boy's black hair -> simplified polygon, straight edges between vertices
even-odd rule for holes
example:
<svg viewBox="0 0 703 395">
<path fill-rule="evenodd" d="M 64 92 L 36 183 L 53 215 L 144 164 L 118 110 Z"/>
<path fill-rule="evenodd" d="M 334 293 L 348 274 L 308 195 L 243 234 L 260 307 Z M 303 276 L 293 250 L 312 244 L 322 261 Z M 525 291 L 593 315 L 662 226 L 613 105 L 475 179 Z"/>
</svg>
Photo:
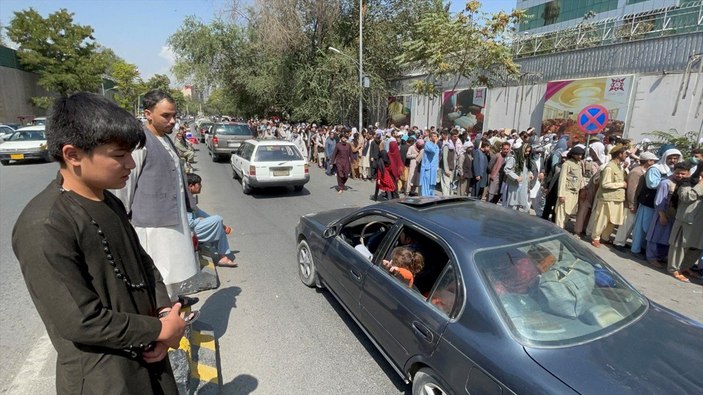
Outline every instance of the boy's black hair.
<svg viewBox="0 0 703 395">
<path fill-rule="evenodd" d="M 175 101 L 171 95 L 163 90 L 156 89 L 148 92 L 143 96 L 143 101 L 142 101 L 144 109 L 153 110 L 154 106 L 158 103 L 164 99 L 173 104 L 175 104 Z"/>
<path fill-rule="evenodd" d="M 128 150 L 144 146 L 146 138 L 141 122 L 131 114 L 103 96 L 86 92 L 79 92 L 70 96 L 57 98 L 47 119 L 46 132 L 48 154 L 55 159 L 63 164 L 63 155 L 62 150 L 65 145 L 72 145 L 90 154 L 97 146 L 114 143 Z"/>
<path fill-rule="evenodd" d="M 200 184 L 202 181 L 201 177 L 198 175 L 194 173 L 188 173 L 186 177 L 187 179 L 187 183 L 190 187 L 190 185 Z"/>
<path fill-rule="evenodd" d="M 688 171 L 691 170 L 692 167 L 690 162 L 688 161 L 683 161 L 676 164 L 675 165 L 673 170 L 675 171 L 684 170 Z"/>
</svg>

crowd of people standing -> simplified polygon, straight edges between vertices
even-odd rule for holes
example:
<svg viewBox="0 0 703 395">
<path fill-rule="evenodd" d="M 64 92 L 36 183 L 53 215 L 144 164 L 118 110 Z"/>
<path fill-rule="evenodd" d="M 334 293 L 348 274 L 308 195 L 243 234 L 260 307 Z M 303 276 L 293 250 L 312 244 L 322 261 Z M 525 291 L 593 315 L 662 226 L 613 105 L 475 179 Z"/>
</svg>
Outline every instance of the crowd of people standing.
<svg viewBox="0 0 703 395">
<path fill-rule="evenodd" d="M 551 130 L 539 137 L 533 127 L 523 131 L 503 129 L 474 134 L 460 128 L 438 130 L 433 127 L 424 130 L 410 126 L 379 128 L 378 124 L 362 130 L 342 126 L 284 125 L 269 122 L 255 125 L 261 137 L 283 138 L 294 141 L 311 163 L 316 163 L 329 175 L 337 175 L 337 193 L 343 193 L 349 178 L 375 182 L 374 200 L 391 199 L 401 196 L 432 196 L 441 191 L 442 195 L 472 196 L 519 211 L 533 213 L 585 239 L 597 248 L 610 243 L 615 248 L 625 251 L 627 240 L 632 239 L 629 251 L 655 267 L 665 269 L 678 280 L 688 282 L 690 277 L 699 277 L 703 238 L 692 229 L 695 223 L 703 223 L 703 189 L 700 142 L 691 148 L 688 158 L 671 144 L 655 145 L 647 138 L 636 144 L 618 136 L 594 135 L 580 139 Z"/>
</svg>

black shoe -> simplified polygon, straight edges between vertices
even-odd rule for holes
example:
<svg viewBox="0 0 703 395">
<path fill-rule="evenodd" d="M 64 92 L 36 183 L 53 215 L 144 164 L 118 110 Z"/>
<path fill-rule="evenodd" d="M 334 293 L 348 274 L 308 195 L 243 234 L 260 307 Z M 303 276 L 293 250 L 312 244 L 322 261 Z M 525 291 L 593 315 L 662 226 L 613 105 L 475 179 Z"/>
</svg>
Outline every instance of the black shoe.
<svg viewBox="0 0 703 395">
<path fill-rule="evenodd" d="M 198 303 L 200 298 L 196 297 L 190 297 L 182 295 L 178 295 L 178 302 L 182 304 L 180 305 L 183 307 L 189 307 Z"/>
<path fill-rule="evenodd" d="M 625 252 L 627 247 L 618 245 L 613 244 L 612 247 L 613 248 L 618 251 L 621 252 Z"/>
</svg>

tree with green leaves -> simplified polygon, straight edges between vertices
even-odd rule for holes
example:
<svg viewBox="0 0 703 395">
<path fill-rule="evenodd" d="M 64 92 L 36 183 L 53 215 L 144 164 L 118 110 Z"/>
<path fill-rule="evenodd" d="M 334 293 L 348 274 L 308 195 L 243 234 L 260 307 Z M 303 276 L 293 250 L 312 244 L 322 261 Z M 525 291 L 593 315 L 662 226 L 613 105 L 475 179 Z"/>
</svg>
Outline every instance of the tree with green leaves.
<svg viewBox="0 0 703 395">
<path fill-rule="evenodd" d="M 128 111 L 136 111 L 135 108 L 139 95 L 144 92 L 144 85 L 141 80 L 139 72 L 136 65 L 125 62 L 120 60 L 113 63 L 110 70 L 110 74 L 116 84 L 115 88 L 116 92 L 113 97 L 116 103 L 121 107 Z"/>
<path fill-rule="evenodd" d="M 155 74 L 145 82 L 146 90 L 161 89 L 161 90 L 170 91 L 171 81 L 167 75 L 159 74 Z"/>
<path fill-rule="evenodd" d="M 427 79 L 414 81 L 413 87 L 417 93 L 433 96 L 438 94 L 435 81 L 454 81 L 454 90 L 462 77 L 473 84 L 489 86 L 496 82 L 506 83 L 510 78 L 519 77 L 519 68 L 513 61 L 510 48 L 507 44 L 515 27 L 523 16 L 523 12 L 516 10 L 508 14 L 502 11 L 496 14 L 488 15 L 480 11 L 481 3 L 475 0 L 468 1 L 463 11 L 453 15 L 440 0 L 436 0 L 432 10 L 423 14 L 419 21 L 412 27 L 410 38 L 404 45 L 404 52 L 395 59 L 407 68 L 426 72 Z"/>
<path fill-rule="evenodd" d="M 93 30 L 91 26 L 74 24 L 73 15 L 64 8 L 44 18 L 33 8 L 23 11 L 15 12 L 7 31 L 8 38 L 19 45 L 17 53 L 20 62 L 25 69 L 39 75 L 38 84 L 50 92 L 63 96 L 79 91 L 96 91 L 100 88 L 103 74 L 106 69 L 106 57 L 101 54 L 100 47 L 92 36 Z M 50 98 L 32 98 L 36 105 L 45 106 L 50 103 Z"/>
</svg>

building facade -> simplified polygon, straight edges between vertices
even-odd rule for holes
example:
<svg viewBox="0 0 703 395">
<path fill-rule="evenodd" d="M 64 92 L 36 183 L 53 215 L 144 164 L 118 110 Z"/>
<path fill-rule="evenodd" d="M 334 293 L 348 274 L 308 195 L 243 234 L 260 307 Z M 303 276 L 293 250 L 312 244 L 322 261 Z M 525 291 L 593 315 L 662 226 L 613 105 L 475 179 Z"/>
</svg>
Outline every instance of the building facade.
<svg viewBox="0 0 703 395">
<path fill-rule="evenodd" d="M 486 88 L 461 80 L 456 87 L 454 81 L 436 84 L 441 95 L 432 98 L 414 95 L 410 86 L 413 80 L 432 76 L 410 76 L 401 79 L 394 84 L 399 94 L 393 99 L 412 104 L 405 112 L 410 114 L 410 123 L 419 126 L 463 127 L 477 131 L 504 128 L 524 130 L 531 126 L 539 130 L 558 129 L 584 137 L 577 124 L 579 113 L 587 107 L 595 105 L 604 107 L 610 120 L 603 127 L 604 132 L 639 140 L 654 131 L 692 133 L 700 138 L 703 124 L 703 1 L 635 0 L 517 0 L 517 7 L 525 9 L 534 16 L 521 26 L 521 33 L 513 44 L 514 59 L 520 66 L 521 75 L 506 85 Z M 549 3 L 558 3 L 559 13 L 555 11 L 544 12 Z M 579 16 L 585 8 L 592 17 L 585 21 Z M 543 19 L 535 25 L 537 14 Z M 581 5 L 572 12 L 575 4 Z"/>
</svg>

